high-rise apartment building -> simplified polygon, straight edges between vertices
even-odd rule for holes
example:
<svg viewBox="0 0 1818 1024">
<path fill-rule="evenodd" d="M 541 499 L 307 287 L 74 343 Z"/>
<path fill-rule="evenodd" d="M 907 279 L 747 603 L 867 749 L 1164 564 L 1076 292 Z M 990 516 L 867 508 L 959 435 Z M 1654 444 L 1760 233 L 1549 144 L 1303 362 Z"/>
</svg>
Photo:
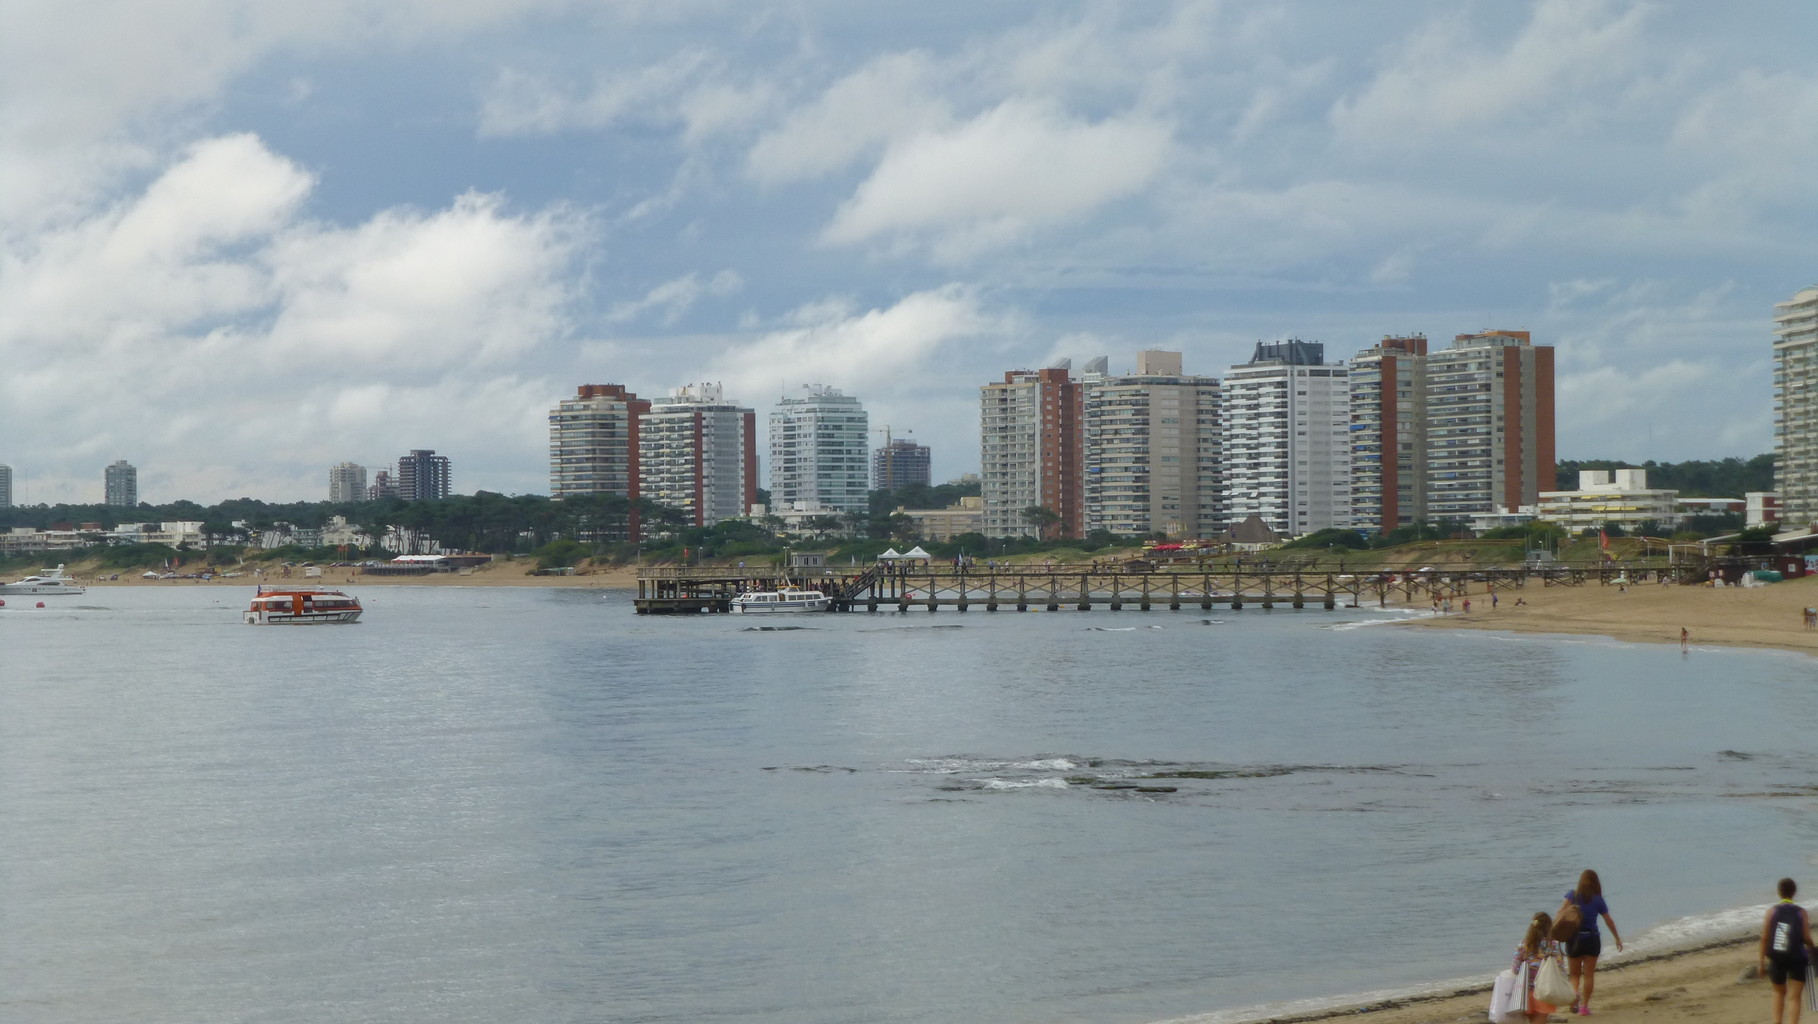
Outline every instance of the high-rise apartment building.
<svg viewBox="0 0 1818 1024">
<path fill-rule="evenodd" d="M 885 445 L 872 452 L 872 489 L 892 491 L 914 484 L 927 485 L 931 484 L 931 450 L 908 439 L 892 439 L 887 437 Z"/>
<path fill-rule="evenodd" d="M 757 499 L 758 466 L 755 411 L 724 400 L 720 384 L 682 387 L 666 399 L 657 399 L 638 419 L 640 496 L 690 513 L 693 525 L 706 526 L 747 514 Z"/>
<path fill-rule="evenodd" d="M 1346 366 L 1325 364 L 1322 343 L 1291 340 L 1277 343 L 1258 343 L 1249 363 L 1231 367 L 1223 383 L 1224 432 L 1223 451 L 1228 516 L 1235 522 L 1256 514 L 1274 531 L 1296 537 L 1323 529 L 1351 527 L 1349 391 Z"/>
<path fill-rule="evenodd" d="M 1426 480 L 1425 422 L 1427 338 L 1422 334 L 1403 337 L 1388 337 L 1351 359 L 1348 372 L 1353 517 L 1358 529 L 1385 533 L 1425 518 Z"/>
<path fill-rule="evenodd" d="M 1799 291 L 1789 300 L 1775 305 L 1773 390 L 1777 488 L 1781 497 L 1780 520 L 1799 527 L 1818 522 L 1818 285 Z"/>
<path fill-rule="evenodd" d="M 826 385 L 803 386 L 799 395 L 782 397 L 769 416 L 771 503 L 782 508 L 817 508 L 835 512 L 863 513 L 869 508 L 869 418 L 857 399 Z"/>
<path fill-rule="evenodd" d="M 329 474 L 329 502 L 357 502 L 365 500 L 367 495 L 367 472 L 364 466 L 348 462 L 344 462 L 331 467 Z"/>
<path fill-rule="evenodd" d="M 13 492 L 12 469 L 9 465 L 0 464 L 0 508 L 12 507 L 14 501 Z"/>
<path fill-rule="evenodd" d="M 375 471 L 372 485 L 366 490 L 368 500 L 376 501 L 384 499 L 400 497 L 400 490 L 394 473 L 389 469 Z"/>
<path fill-rule="evenodd" d="M 1432 520 L 1454 518 L 1537 504 L 1539 492 L 1555 490 L 1554 353 L 1550 346 L 1532 346 L 1529 332 L 1494 330 L 1456 336 L 1451 347 L 1428 354 L 1425 366 L 1425 412 L 1427 493 L 1425 515 Z"/>
<path fill-rule="evenodd" d="M 435 455 L 434 450 L 414 450 L 397 460 L 399 496 L 407 501 L 444 499 L 450 496 L 450 461 L 447 457 Z"/>
<path fill-rule="evenodd" d="M 574 398 L 564 399 L 549 413 L 550 494 L 557 499 L 573 495 L 608 494 L 633 499 L 640 497 L 639 417 L 651 409 L 651 402 L 639 398 L 620 384 L 580 385 Z"/>
<path fill-rule="evenodd" d="M 1179 352 L 1142 351 L 1134 374 L 1089 378 L 1084 384 L 1083 406 L 1084 522 L 1086 532 L 1103 529 L 1126 537 L 1160 533 L 1173 537 L 1204 538 L 1219 535 L 1227 525 L 1224 509 L 1220 447 L 1220 387 L 1216 378 L 1183 374 Z"/>
<path fill-rule="evenodd" d="M 137 469 L 123 458 L 107 466 L 104 472 L 104 505 L 131 507 L 138 505 Z"/>
<path fill-rule="evenodd" d="M 1003 381 L 983 385 L 980 390 L 982 532 L 988 537 L 1035 536 L 1039 528 L 1025 516 L 1026 509 L 1043 508 L 1058 519 L 1046 531 L 1049 536 L 1082 536 L 1085 530 L 1083 476 L 1083 382 L 1073 377 L 1069 360 L 1037 371 L 1006 371 Z"/>
</svg>

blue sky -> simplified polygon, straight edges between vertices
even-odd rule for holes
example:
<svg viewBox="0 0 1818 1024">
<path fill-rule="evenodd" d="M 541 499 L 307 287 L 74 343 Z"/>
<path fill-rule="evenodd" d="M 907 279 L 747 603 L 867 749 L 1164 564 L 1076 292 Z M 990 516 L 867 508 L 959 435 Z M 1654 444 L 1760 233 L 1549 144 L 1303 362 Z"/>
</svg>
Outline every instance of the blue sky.
<svg viewBox="0 0 1818 1024">
<path fill-rule="evenodd" d="M 752 0 L 328 0 L 295 7 L 242 0 L 12 0 L 0 46 L 0 452 L 21 503 L 99 500 L 103 466 L 120 457 L 138 464 L 146 501 L 325 498 L 327 466 L 348 459 L 378 468 L 415 447 L 450 455 L 457 491 L 547 492 L 546 411 L 579 383 L 622 383 L 649 397 L 702 380 L 764 413 L 786 387 L 825 382 L 861 397 L 874 420 L 931 445 L 938 479 L 977 469 L 976 387 L 1010 370 L 1102 355 L 1126 370 L 1140 348 L 1181 349 L 1189 371 L 1221 375 L 1259 340 L 1315 339 L 1343 359 L 1386 334 L 1526 329 L 1558 350 L 1560 455 L 1679 460 L 1771 450 L 1771 305 L 1818 281 L 1818 77 L 1807 48 L 1818 14 L 1801 0 L 1722 5 L 1579 0 L 1530 3 L 1194 2 L 886 5 Z"/>
</svg>

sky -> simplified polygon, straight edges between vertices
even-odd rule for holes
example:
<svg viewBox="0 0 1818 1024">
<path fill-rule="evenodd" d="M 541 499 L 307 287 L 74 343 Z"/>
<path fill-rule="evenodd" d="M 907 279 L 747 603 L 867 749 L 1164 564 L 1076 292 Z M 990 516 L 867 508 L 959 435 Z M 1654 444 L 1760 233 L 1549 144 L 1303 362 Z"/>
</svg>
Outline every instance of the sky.
<svg viewBox="0 0 1818 1024">
<path fill-rule="evenodd" d="M 1126 372 L 1140 349 L 1181 350 L 1187 371 L 1221 376 L 1262 341 L 1315 340 L 1344 360 L 1386 335 L 1525 330 L 1557 350 L 1559 457 L 1678 461 L 1770 452 L 1772 306 L 1818 281 L 1818 8 L 1804 0 L 1717 4 L 1615 0 L 979 3 L 938 0 L 896 5 L 827 0 L 161 0 L 8 0 L 0 46 L 0 462 L 13 466 L 16 503 L 99 502 L 107 463 L 136 464 L 142 501 L 326 500 L 328 467 L 347 460 L 380 469 L 417 447 L 450 456 L 455 492 L 548 493 L 547 411 L 582 383 L 622 383 L 646 398 L 707 381 L 760 414 L 801 384 L 828 384 L 862 399 L 875 428 L 931 446 L 936 482 L 978 469 L 977 388 L 1009 371 L 1101 356 Z"/>
</svg>

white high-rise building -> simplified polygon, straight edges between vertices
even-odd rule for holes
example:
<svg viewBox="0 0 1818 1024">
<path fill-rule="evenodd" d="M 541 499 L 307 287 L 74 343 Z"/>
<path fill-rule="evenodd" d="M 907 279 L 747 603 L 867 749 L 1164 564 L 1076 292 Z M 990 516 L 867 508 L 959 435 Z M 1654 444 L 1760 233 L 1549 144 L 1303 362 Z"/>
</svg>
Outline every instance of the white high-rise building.
<svg viewBox="0 0 1818 1024">
<path fill-rule="evenodd" d="M 1234 523 L 1256 514 L 1275 532 L 1292 536 L 1353 525 L 1350 483 L 1349 396 L 1346 366 L 1324 364 L 1323 344 L 1292 340 L 1273 344 L 1258 343 L 1250 363 L 1233 366 L 1223 382 L 1222 397 L 1225 424 L 1223 446 L 1227 514 Z"/>
<path fill-rule="evenodd" d="M 12 507 L 13 503 L 12 469 L 9 465 L 0 464 L 0 508 Z"/>
<path fill-rule="evenodd" d="M 806 385 L 798 395 L 782 397 L 769 416 L 771 503 L 778 508 L 822 509 L 829 512 L 862 513 L 869 509 L 869 417 L 856 398 L 826 385 Z"/>
<path fill-rule="evenodd" d="M 367 472 L 364 466 L 348 462 L 344 462 L 331 467 L 329 474 L 329 502 L 357 502 L 366 500 L 367 492 Z"/>
<path fill-rule="evenodd" d="M 139 503 L 136 468 L 123 459 L 106 466 L 104 473 L 104 505 L 132 507 Z"/>
<path fill-rule="evenodd" d="M 1775 305 L 1774 377 L 1773 384 L 1777 466 L 1777 487 L 1781 500 L 1780 519 L 1799 528 L 1818 521 L 1818 285 L 1799 291 L 1789 300 Z"/>
<path fill-rule="evenodd" d="M 691 513 L 693 526 L 706 526 L 747 514 L 757 497 L 757 457 L 755 411 L 724 400 L 720 384 L 704 384 L 680 388 L 668 398 L 654 400 L 649 411 L 641 415 L 638 429 L 640 496 Z"/>
<path fill-rule="evenodd" d="M 1161 533 L 1171 537 L 1202 538 L 1217 536 L 1226 528 L 1220 455 L 1219 384 L 1215 378 L 1183 374 L 1179 352 L 1139 351 L 1136 373 L 1087 380 L 1084 391 L 1084 502 L 1086 531 L 1105 530 L 1130 537 Z"/>
<path fill-rule="evenodd" d="M 1083 382 L 1072 375 L 1070 359 L 1044 369 L 1006 371 L 1002 381 L 983 385 L 980 390 L 982 533 L 991 538 L 1034 536 L 1083 536 L 1085 530 L 1083 474 Z M 1045 509 L 1058 519 L 1043 528 L 1024 515 L 1031 508 Z M 1094 374 L 1100 361 L 1093 360 Z"/>
</svg>

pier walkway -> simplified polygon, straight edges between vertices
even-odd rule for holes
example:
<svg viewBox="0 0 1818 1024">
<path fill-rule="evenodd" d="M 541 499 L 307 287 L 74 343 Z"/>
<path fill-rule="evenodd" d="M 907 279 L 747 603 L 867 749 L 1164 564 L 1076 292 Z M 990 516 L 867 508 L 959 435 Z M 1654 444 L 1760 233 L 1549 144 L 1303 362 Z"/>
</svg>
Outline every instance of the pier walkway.
<svg viewBox="0 0 1818 1024">
<path fill-rule="evenodd" d="M 1553 565 L 1540 568 L 1453 567 L 1405 572 L 1351 573 L 1314 570 L 1267 563 L 1245 568 L 1192 566 L 1139 568 L 1094 564 L 993 566 L 937 564 L 883 564 L 813 575 L 771 567 L 752 569 L 651 567 L 639 571 L 636 610 L 640 614 L 729 612 L 731 600 L 740 593 L 792 586 L 821 591 L 834 598 L 830 611 L 997 610 L 1168 610 L 1259 607 L 1355 607 L 1365 604 L 1415 604 L 1506 592 L 1537 582 L 1544 586 L 1623 585 L 1697 580 L 1697 567 L 1653 568 Z"/>
</svg>

